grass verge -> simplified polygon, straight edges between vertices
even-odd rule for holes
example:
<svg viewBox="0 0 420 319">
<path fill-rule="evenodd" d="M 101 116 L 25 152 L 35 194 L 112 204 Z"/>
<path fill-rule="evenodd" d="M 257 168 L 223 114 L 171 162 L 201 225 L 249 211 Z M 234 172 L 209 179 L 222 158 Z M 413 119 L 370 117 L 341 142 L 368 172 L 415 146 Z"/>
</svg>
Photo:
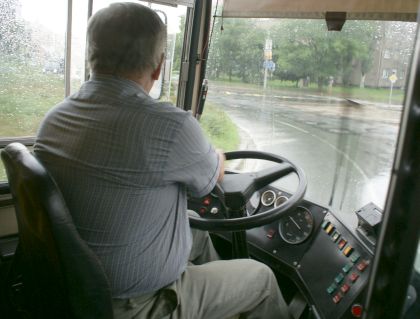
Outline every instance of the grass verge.
<svg viewBox="0 0 420 319">
<path fill-rule="evenodd" d="M 201 118 L 201 126 L 214 147 L 220 149 L 224 151 L 228 151 L 237 150 L 240 142 L 240 138 L 238 130 L 236 126 L 233 122 L 223 110 L 222 107 L 207 101 L 206 103 L 205 110 Z"/>
<path fill-rule="evenodd" d="M 330 96 L 353 99 L 379 103 L 389 103 L 390 92 L 390 88 L 373 88 L 367 87 L 363 88 L 357 87 L 353 87 L 333 86 L 331 89 L 325 86 L 320 90 L 315 83 L 311 83 L 308 87 L 296 87 L 296 82 L 275 80 L 269 80 L 267 83 L 267 90 L 275 90 L 283 93 L 289 93 L 295 95 L 302 95 L 306 94 L 315 95 Z M 239 79 L 233 77 L 231 82 L 226 79 L 212 80 L 213 83 L 217 85 L 222 85 L 228 87 L 255 90 L 262 90 L 262 84 L 252 83 L 244 83 Z M 391 104 L 402 105 L 404 99 L 405 93 L 404 89 L 394 88 L 392 93 Z"/>
</svg>

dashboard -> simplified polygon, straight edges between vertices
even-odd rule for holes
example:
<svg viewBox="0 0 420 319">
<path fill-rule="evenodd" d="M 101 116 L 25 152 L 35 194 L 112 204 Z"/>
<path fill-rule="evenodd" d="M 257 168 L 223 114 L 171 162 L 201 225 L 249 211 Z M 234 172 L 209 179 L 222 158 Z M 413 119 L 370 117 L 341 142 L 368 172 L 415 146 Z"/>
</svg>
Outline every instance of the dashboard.
<svg viewBox="0 0 420 319">
<path fill-rule="evenodd" d="M 373 250 L 354 232 L 349 230 L 328 209 L 304 199 L 295 209 L 282 216 L 278 221 L 246 231 L 249 249 L 251 256 L 269 265 L 274 271 L 284 274 L 292 280 L 304 297 L 315 318 L 332 319 L 359 318 L 362 314 L 362 308 L 361 303 L 366 290 L 370 267 L 373 257 Z M 266 211 L 288 200 L 291 194 L 276 188 L 268 186 L 255 193 L 246 205 L 247 214 L 251 215 Z M 189 209 L 194 210 L 206 218 L 224 218 L 224 209 L 216 195 L 212 194 L 203 198 L 189 198 Z M 230 242 L 231 234 L 226 232 L 215 233 Z"/>
</svg>

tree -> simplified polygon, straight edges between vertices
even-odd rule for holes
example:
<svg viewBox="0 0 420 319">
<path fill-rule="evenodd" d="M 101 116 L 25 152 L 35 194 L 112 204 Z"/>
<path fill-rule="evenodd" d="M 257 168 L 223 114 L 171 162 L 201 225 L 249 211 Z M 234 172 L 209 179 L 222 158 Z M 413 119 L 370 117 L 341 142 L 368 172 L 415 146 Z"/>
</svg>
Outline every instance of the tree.
<svg viewBox="0 0 420 319">
<path fill-rule="evenodd" d="M 371 54 L 375 39 L 374 34 L 376 29 L 374 22 L 347 22 L 341 32 L 327 31 L 324 20 L 288 20 L 277 24 L 273 30 L 273 40 L 277 44 L 274 55 L 278 66 L 275 75 L 281 79 L 291 79 L 296 80 L 307 77 L 314 78 L 317 82 L 320 89 L 329 77 L 339 78 L 344 85 L 349 85 L 352 73 L 357 63 L 361 64 L 363 75 L 369 70 L 372 60 Z"/>
<path fill-rule="evenodd" d="M 217 19 L 211 43 L 208 65 L 208 74 L 210 78 L 218 78 L 222 75 L 226 75 L 230 82 L 234 77 L 238 77 L 244 82 L 259 82 L 262 77 L 263 54 L 265 38 L 270 37 L 273 41 L 273 60 L 276 64 L 276 69 L 273 74 L 276 79 L 296 81 L 296 86 L 300 79 L 310 79 L 317 82 L 320 89 L 333 78 L 335 83 L 339 83 L 347 86 L 354 84 L 356 76 L 360 76 L 360 85 L 363 86 L 364 77 L 371 68 L 380 33 L 379 22 L 373 21 L 347 21 L 341 32 L 328 31 L 324 20 L 289 20 L 229 19 Z"/>
<path fill-rule="evenodd" d="M 361 73 L 360 82 L 360 86 L 364 88 L 364 79 L 366 74 L 371 68 L 373 60 L 373 53 L 375 49 L 379 31 L 377 22 L 373 21 L 348 21 L 343 29 L 340 40 L 343 44 L 342 50 L 340 52 L 344 59 L 342 61 L 342 67 L 343 85 L 350 85 L 350 77 L 356 65 L 359 64 Z"/>
<path fill-rule="evenodd" d="M 331 33 L 325 32 L 325 22 L 321 21 L 307 20 L 289 20 L 281 23 L 276 26 L 273 31 L 273 42 L 278 43 L 276 51 L 278 69 L 287 67 L 288 73 L 293 75 L 296 78 L 308 77 L 315 78 L 320 89 L 328 77 L 334 75 L 337 66 L 335 56 L 337 56 L 337 46 L 335 42 L 335 34 Z M 282 71 L 278 70 L 278 74 Z"/>
<path fill-rule="evenodd" d="M 0 3 L 0 55 L 4 56 L 8 56 L 16 58 L 23 58 L 30 53 L 31 45 L 30 34 L 25 28 L 23 21 L 19 20 L 17 16 L 17 12 L 19 4 L 17 0 L 2 0 Z"/>
<path fill-rule="evenodd" d="M 185 15 L 180 17 L 180 32 L 176 34 L 174 38 L 175 40 L 174 56 L 173 60 L 174 62 L 173 69 L 176 70 L 180 70 L 181 66 L 181 57 L 183 44 L 185 29 L 185 19 L 186 19 Z"/>
<path fill-rule="evenodd" d="M 221 54 L 220 42 L 221 28 L 222 24 L 222 20 L 217 17 L 214 17 L 214 25 L 212 22 L 212 27 L 213 29 L 210 34 L 209 43 L 208 41 L 209 51 L 207 65 L 207 73 L 208 78 L 213 79 L 219 79 L 221 72 L 220 54 Z M 215 15 L 217 14 L 215 11 Z"/>
<path fill-rule="evenodd" d="M 221 74 L 225 74 L 231 82 L 233 76 L 239 77 L 244 82 L 259 82 L 263 59 L 263 50 L 265 39 L 265 31 L 257 27 L 253 20 L 245 19 L 226 19 L 222 20 L 218 19 L 215 24 L 210 50 L 209 68 L 211 76 L 218 78 Z"/>
<path fill-rule="evenodd" d="M 360 87 L 364 89 L 365 83 L 365 75 L 369 72 L 371 68 L 373 63 L 372 52 L 374 52 L 376 48 L 380 31 L 378 22 L 372 21 L 364 21 L 363 23 L 364 29 L 363 27 L 362 37 L 359 38 L 363 45 L 360 48 L 359 57 L 361 69 Z"/>
</svg>

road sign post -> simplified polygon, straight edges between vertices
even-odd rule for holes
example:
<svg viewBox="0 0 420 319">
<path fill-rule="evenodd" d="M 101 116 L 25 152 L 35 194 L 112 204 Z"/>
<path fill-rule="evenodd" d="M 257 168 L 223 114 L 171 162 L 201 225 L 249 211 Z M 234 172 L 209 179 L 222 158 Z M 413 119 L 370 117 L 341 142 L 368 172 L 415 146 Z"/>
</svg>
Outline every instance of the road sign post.
<svg viewBox="0 0 420 319">
<path fill-rule="evenodd" d="M 393 73 L 390 77 L 389 75 L 389 79 L 391 83 L 390 88 L 389 103 L 387 104 L 391 105 L 392 98 L 393 86 L 394 84 L 398 79 L 395 73 Z"/>
<path fill-rule="evenodd" d="M 263 66 L 264 70 L 264 81 L 263 85 L 264 89 L 266 88 L 267 84 L 268 69 L 270 65 L 269 62 L 273 63 L 272 62 L 272 40 L 270 39 L 266 39 L 265 43 L 264 52 L 264 62 Z"/>
</svg>

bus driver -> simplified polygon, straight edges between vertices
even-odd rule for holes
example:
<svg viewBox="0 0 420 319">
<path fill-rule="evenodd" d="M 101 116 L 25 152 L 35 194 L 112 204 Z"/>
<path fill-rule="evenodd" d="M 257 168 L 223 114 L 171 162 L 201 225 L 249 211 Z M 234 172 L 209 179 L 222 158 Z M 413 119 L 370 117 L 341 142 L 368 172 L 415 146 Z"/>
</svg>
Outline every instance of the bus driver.
<svg viewBox="0 0 420 319">
<path fill-rule="evenodd" d="M 57 105 L 47 114 L 41 125 L 34 148 L 35 153 L 59 185 L 80 235 L 99 258 L 106 272 L 112 291 L 115 318 L 227 318 L 240 314 L 245 318 L 289 318 L 287 307 L 279 290 L 275 276 L 267 266 L 252 260 L 219 260 L 207 232 L 190 230 L 187 212 L 187 188 L 196 196 L 203 196 L 209 193 L 224 174 L 223 154 L 216 152 L 206 139 L 198 123 L 191 114 L 168 103 L 155 101 L 148 94 L 161 71 L 166 43 L 166 27 L 154 11 L 142 5 L 133 3 L 117 3 L 97 12 L 90 20 L 88 27 L 88 59 L 92 72 L 90 79 L 81 86 L 80 90 Z"/>
</svg>

